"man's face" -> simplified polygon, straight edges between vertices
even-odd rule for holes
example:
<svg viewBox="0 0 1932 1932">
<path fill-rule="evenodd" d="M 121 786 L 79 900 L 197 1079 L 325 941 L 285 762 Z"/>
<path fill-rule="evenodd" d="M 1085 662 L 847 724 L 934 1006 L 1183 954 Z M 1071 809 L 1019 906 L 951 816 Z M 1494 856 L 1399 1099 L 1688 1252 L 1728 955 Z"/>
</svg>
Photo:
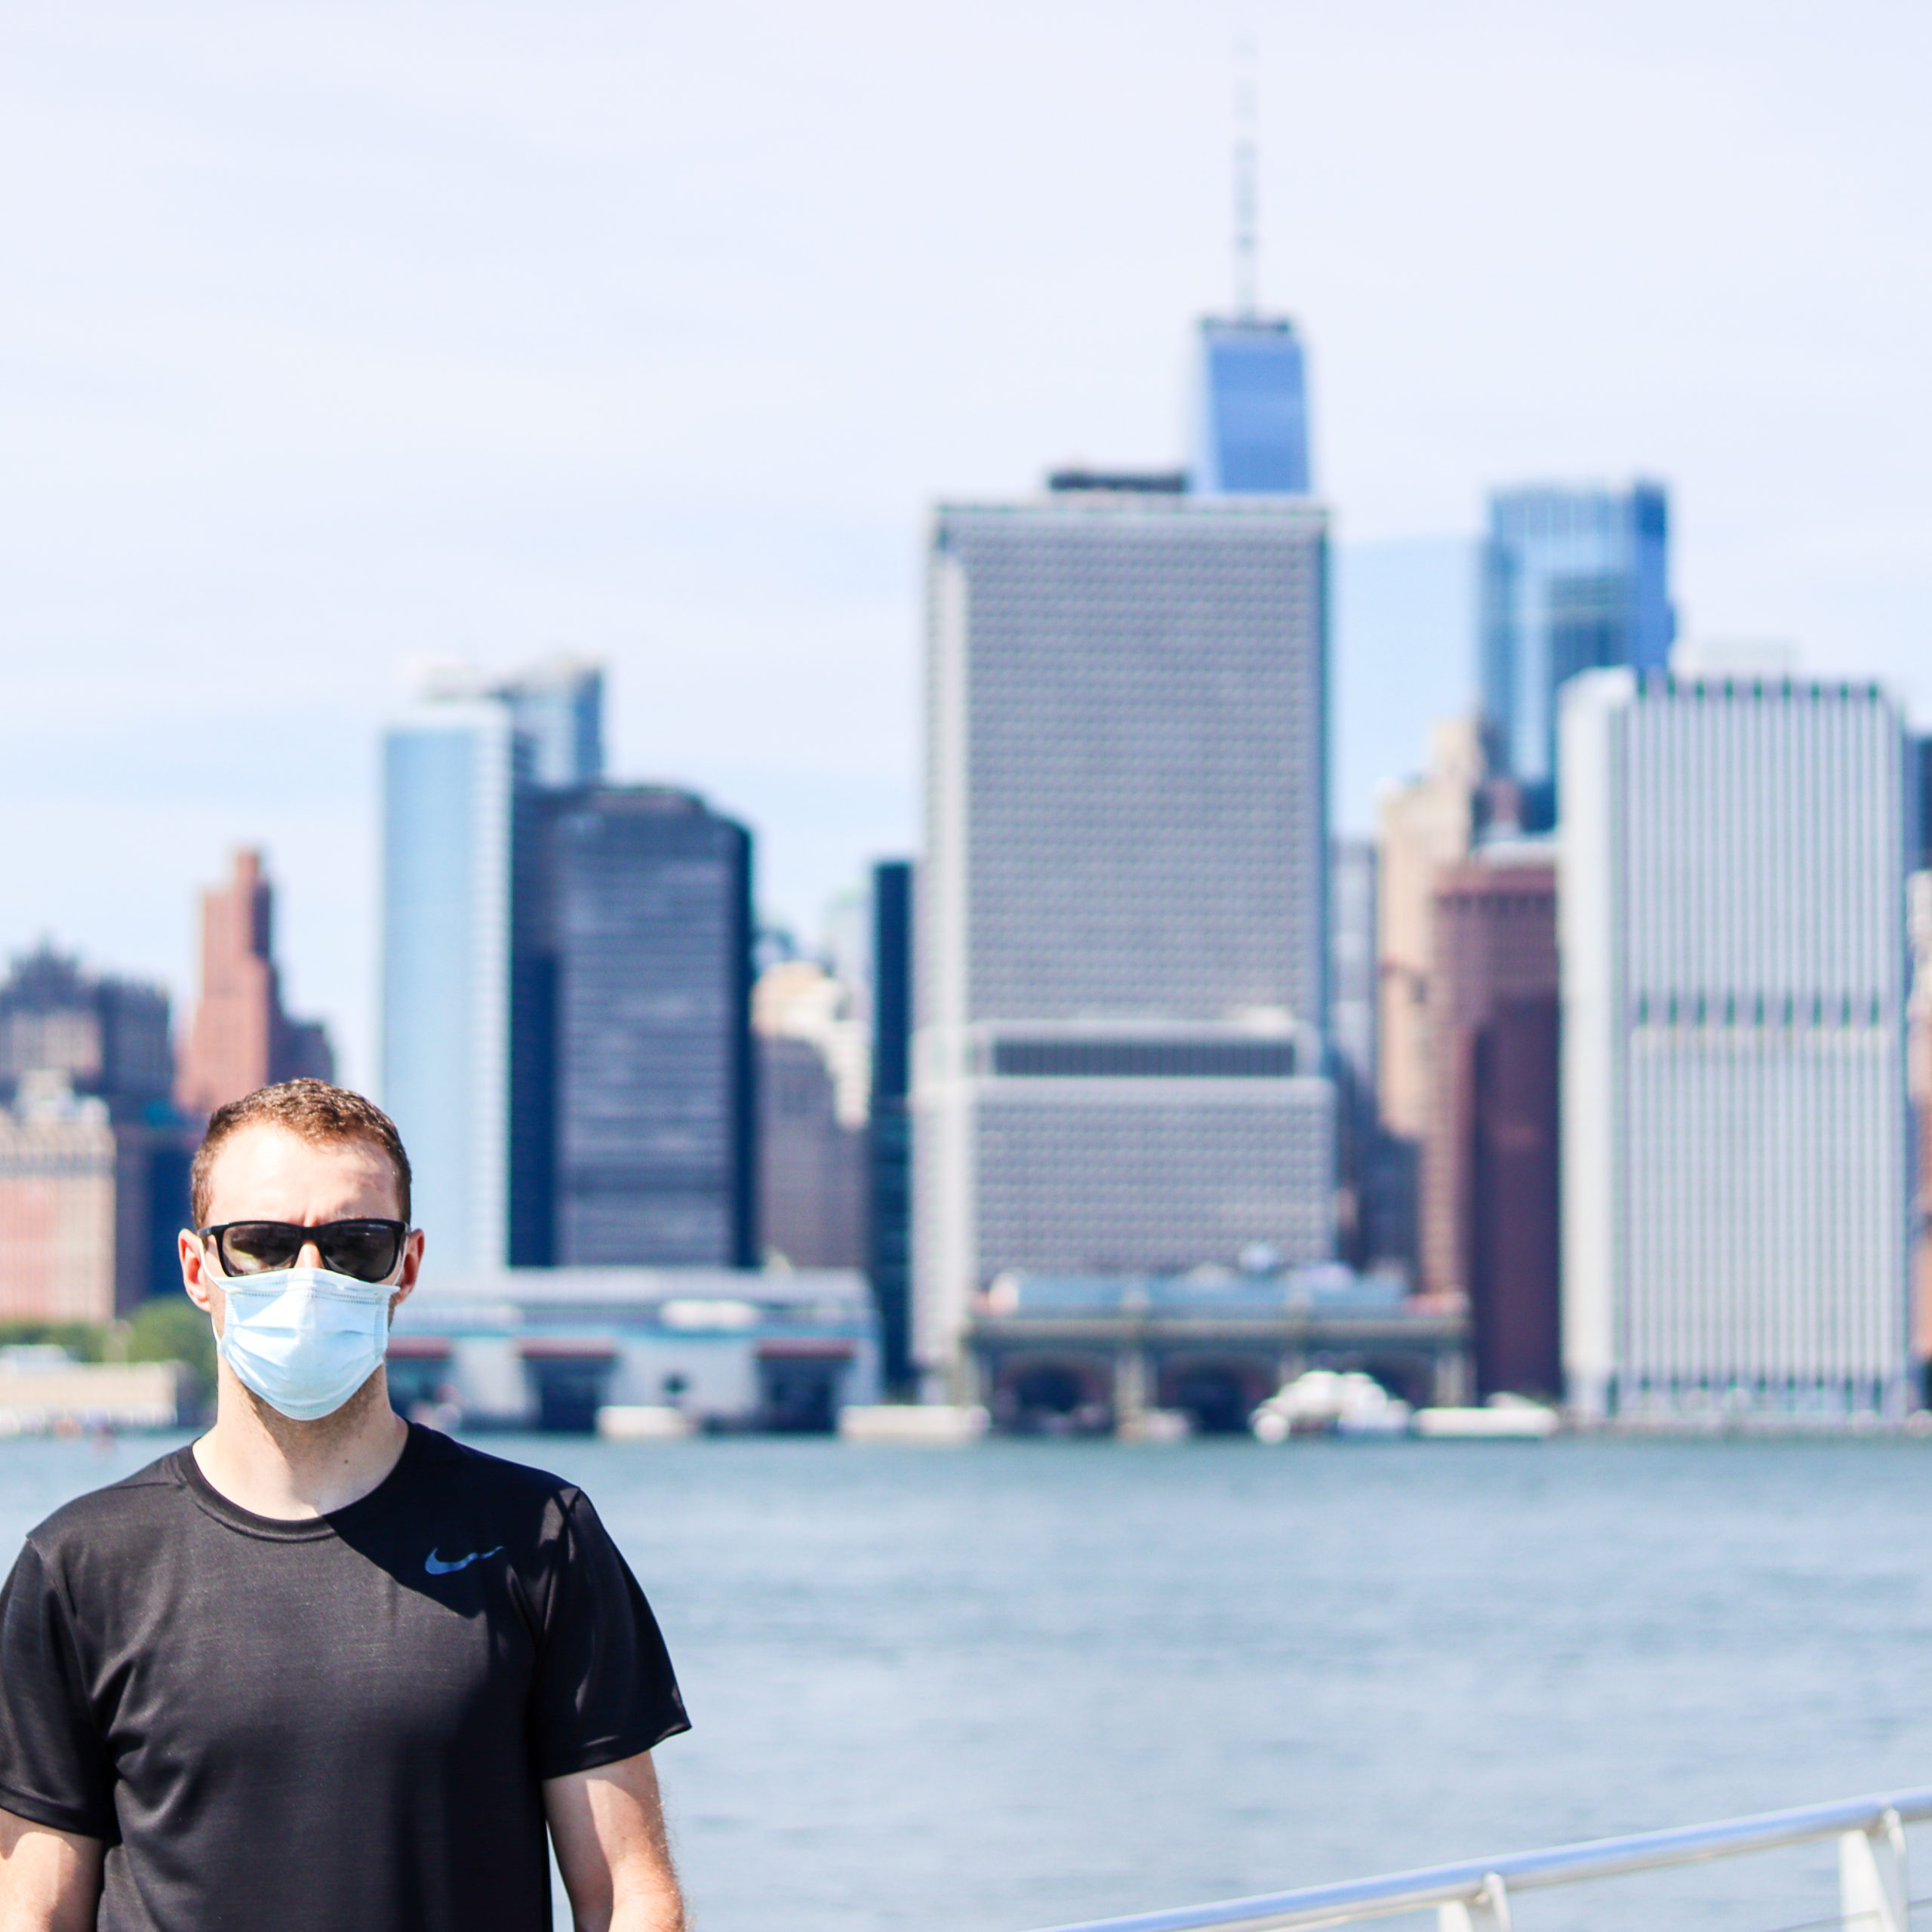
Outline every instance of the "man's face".
<svg viewBox="0 0 1932 1932">
<path fill-rule="evenodd" d="M 395 1177 L 386 1156 L 374 1143 L 361 1140 L 313 1144 L 270 1122 L 242 1128 L 220 1147 L 210 1171 L 208 1226 L 260 1219 L 310 1226 L 357 1218 L 400 1219 L 401 1208 Z M 219 1291 L 222 1274 L 211 1244 L 184 1231 L 179 1241 L 184 1285 L 192 1300 L 212 1314 L 217 1334 L 224 1323 L 226 1296 Z M 423 1235 L 417 1230 L 410 1234 L 396 1278 L 391 1312 L 414 1285 L 421 1260 Z M 315 1268 L 324 1265 L 313 1243 L 304 1245 L 295 1266 Z"/>
</svg>

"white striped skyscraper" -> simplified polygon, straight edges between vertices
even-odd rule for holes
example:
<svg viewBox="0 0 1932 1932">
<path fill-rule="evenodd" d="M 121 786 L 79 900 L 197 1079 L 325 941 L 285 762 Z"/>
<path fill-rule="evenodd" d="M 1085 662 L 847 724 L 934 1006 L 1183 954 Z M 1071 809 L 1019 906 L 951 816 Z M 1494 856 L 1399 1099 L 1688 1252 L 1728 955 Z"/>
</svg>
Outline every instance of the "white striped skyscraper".
<svg viewBox="0 0 1932 1932">
<path fill-rule="evenodd" d="M 1296 1263 L 1331 1252 L 1335 1103 L 1323 1069 L 1327 931 L 1324 699 L 1324 512 L 1303 499 L 1202 499 L 1124 489 L 939 512 L 930 553 L 927 841 L 918 921 L 918 1017 L 914 1056 L 915 1348 L 928 1368 L 947 1364 L 975 1294 L 1005 1270 L 1098 1275 L 1177 1272 L 1263 1246 Z"/>
<path fill-rule="evenodd" d="M 1903 1046 L 1907 738 L 1897 706 L 1875 685 L 1746 676 L 1683 680 L 1613 670 L 1585 673 L 1565 689 L 1561 715 L 1564 1367 L 1571 1399 L 1589 1414 L 1897 1413 L 1907 1395 L 1907 1123 Z"/>
</svg>

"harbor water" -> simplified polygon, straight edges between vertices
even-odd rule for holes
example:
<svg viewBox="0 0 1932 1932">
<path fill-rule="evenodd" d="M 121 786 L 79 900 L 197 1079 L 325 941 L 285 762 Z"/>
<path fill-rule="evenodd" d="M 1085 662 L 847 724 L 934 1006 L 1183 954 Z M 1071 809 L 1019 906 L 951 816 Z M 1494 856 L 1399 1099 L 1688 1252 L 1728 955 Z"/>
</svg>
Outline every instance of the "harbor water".
<svg viewBox="0 0 1932 1932">
<path fill-rule="evenodd" d="M 1932 1444 L 1911 1440 L 1484 1444 L 1204 1441 L 1165 1447 L 1021 1440 L 937 1451 L 757 1438 L 626 1445 L 554 1436 L 486 1438 L 480 1446 L 555 1469 L 587 1488 L 642 1580 L 669 1638 L 697 1728 L 659 1754 L 697 1932 L 1008 1932 L 1932 1782 Z M 1517 1929 L 1698 1927 L 1761 1932 L 1828 1916 L 1836 1905 L 1829 1846 L 1518 1900 Z M 0 1443 L 0 1530 L 6 1546 L 66 1497 L 132 1470 L 165 1443 Z M 1932 1833 L 1912 1833 L 1917 1894 L 1932 1894 Z"/>
</svg>

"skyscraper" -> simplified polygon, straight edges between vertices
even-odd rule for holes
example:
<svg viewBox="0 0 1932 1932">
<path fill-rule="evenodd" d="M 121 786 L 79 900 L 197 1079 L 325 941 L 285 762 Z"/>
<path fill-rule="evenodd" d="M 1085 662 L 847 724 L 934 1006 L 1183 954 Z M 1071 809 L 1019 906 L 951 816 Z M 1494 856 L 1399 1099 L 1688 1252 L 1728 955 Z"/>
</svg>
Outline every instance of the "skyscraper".
<svg viewBox="0 0 1932 1932">
<path fill-rule="evenodd" d="M 1532 830 L 1548 826 L 1555 814 L 1557 692 L 1572 677 L 1586 669 L 1626 666 L 1640 672 L 1663 669 L 1675 629 L 1668 584 L 1668 505 L 1663 486 L 1641 481 L 1626 489 L 1535 486 L 1494 493 L 1483 571 L 1481 655 L 1482 697 L 1491 751 L 1503 771 L 1524 786 L 1526 823 Z"/>
<path fill-rule="evenodd" d="M 543 991 L 518 1008 L 513 1256 L 526 1265 L 752 1266 L 758 1262 L 755 1081 L 749 1025 L 752 946 L 751 844 L 749 833 L 691 794 L 666 787 L 597 786 L 545 794 L 533 804 L 530 847 L 518 863 L 518 979 Z"/>
<path fill-rule="evenodd" d="M 334 1061 L 325 1029 L 319 1022 L 295 1022 L 284 1011 L 272 950 L 272 888 L 265 877 L 258 851 L 237 852 L 231 884 L 202 894 L 202 991 L 189 1033 L 180 1053 L 176 1087 L 178 1103 L 190 1113 L 205 1115 L 269 1083 L 302 1077 L 333 1079 Z"/>
<path fill-rule="evenodd" d="M 509 704 L 515 730 L 529 747 L 528 779 L 538 789 L 552 789 L 597 783 L 603 777 L 602 670 L 598 664 L 561 656 L 515 675 L 492 688 L 491 694 Z"/>
<path fill-rule="evenodd" d="M 912 1299 L 912 1131 L 909 1106 L 913 998 L 913 866 L 906 860 L 888 860 L 875 865 L 872 875 L 871 998 L 872 1033 L 869 1122 L 869 1270 L 881 1323 L 883 1373 L 888 1389 L 904 1390 L 911 1380 L 910 1325 Z"/>
<path fill-rule="evenodd" d="M 1912 786 L 1899 709 L 1876 686 L 1779 678 L 1674 678 L 1615 670 L 1582 676 L 1567 691 L 1562 718 L 1563 1282 L 1564 1364 L 1571 1398 L 1589 1414 L 1898 1411 L 1906 1391 L 1908 1180 L 1904 1050 L 1906 835 Z"/>
<path fill-rule="evenodd" d="M 752 992 L 752 1019 L 758 1066 L 759 1240 L 764 1254 L 780 1256 L 796 1267 L 860 1269 L 866 1266 L 867 1053 L 865 1023 L 850 1016 L 857 992 L 811 960 L 792 959 L 771 963 L 760 974 Z"/>
<path fill-rule="evenodd" d="M 1374 1220 L 1380 1143 L 1376 1100 L 1378 982 L 1377 934 L 1377 851 L 1372 841 L 1337 837 L 1331 847 L 1331 874 L 1329 1034 L 1337 1082 L 1340 1232 L 1345 1257 L 1357 1265 L 1382 1257 L 1382 1229 L 1369 1225 Z"/>
<path fill-rule="evenodd" d="M 750 1266 L 756 1260 L 755 1078 L 749 1028 L 751 920 L 749 835 L 689 794 L 666 788 L 601 784 L 601 671 L 563 659 L 497 682 L 451 673 L 386 740 L 383 1095 L 413 1153 L 420 1220 L 435 1230 L 432 1269 L 486 1272 L 507 1265 Z"/>
<path fill-rule="evenodd" d="M 1324 1068 L 1327 958 L 1324 706 L 1324 512 L 1291 497 L 1224 501 L 1122 491 L 1069 494 L 1035 503 L 940 509 L 930 549 L 927 842 L 918 916 L 918 1030 L 914 1050 L 916 1357 L 929 1370 L 948 1367 L 973 1297 L 1001 1272 L 1165 1272 L 1265 1249 L 1295 1263 L 1331 1253 L 1335 1100 Z"/>
<path fill-rule="evenodd" d="M 1472 1317 L 1478 1393 L 1561 1394 L 1559 1337 L 1558 985 L 1555 869 L 1543 841 L 1500 841 L 1438 872 L 1432 899 L 1435 934 L 1431 948 L 1429 1116 L 1422 1162 L 1423 1284 L 1431 1291 L 1466 1295 Z"/>
<path fill-rule="evenodd" d="M 1401 1260 L 1414 1272 L 1419 1261 L 1418 1195 L 1421 1147 L 1429 1118 L 1430 991 L 1435 885 L 1441 868 L 1467 857 L 1478 828 L 1484 768 L 1480 728 L 1473 719 L 1439 720 L 1431 730 L 1429 770 L 1398 785 L 1385 787 L 1380 798 L 1376 899 L 1378 1003 L 1376 1070 L 1378 1119 L 1373 1198 L 1367 1203 L 1376 1259 Z"/>
<path fill-rule="evenodd" d="M 385 743 L 382 1097 L 411 1152 L 415 1218 L 434 1233 L 433 1267 L 459 1272 L 503 1266 L 508 1250 L 512 834 L 520 751 L 509 706 L 492 697 L 456 695 L 429 703 L 387 734 Z"/>
<path fill-rule="evenodd" d="M 1301 343 L 1289 320 L 1248 316 L 1235 319 L 1205 318 L 1201 322 L 1196 404 L 1195 448 L 1189 487 L 1201 495 L 1307 495 L 1311 487 L 1305 363 Z"/>
</svg>

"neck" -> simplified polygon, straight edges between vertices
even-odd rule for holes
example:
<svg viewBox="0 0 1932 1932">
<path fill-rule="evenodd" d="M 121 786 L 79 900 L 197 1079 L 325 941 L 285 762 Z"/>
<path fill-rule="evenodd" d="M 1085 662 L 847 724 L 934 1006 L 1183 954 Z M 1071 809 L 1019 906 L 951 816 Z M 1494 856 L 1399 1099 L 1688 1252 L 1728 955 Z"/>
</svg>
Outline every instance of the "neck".
<svg viewBox="0 0 1932 1932">
<path fill-rule="evenodd" d="M 373 1491 L 395 1466 L 408 1438 L 408 1427 L 390 1407 L 385 1370 L 380 1366 L 343 1407 L 315 1421 L 298 1421 L 284 1417 L 242 1384 L 224 1361 L 219 1366 L 217 1420 L 212 1430 L 194 1444 L 194 1454 L 204 1476 L 226 1499 L 256 1515 L 285 1521 L 313 1518 L 341 1509 Z"/>
</svg>

